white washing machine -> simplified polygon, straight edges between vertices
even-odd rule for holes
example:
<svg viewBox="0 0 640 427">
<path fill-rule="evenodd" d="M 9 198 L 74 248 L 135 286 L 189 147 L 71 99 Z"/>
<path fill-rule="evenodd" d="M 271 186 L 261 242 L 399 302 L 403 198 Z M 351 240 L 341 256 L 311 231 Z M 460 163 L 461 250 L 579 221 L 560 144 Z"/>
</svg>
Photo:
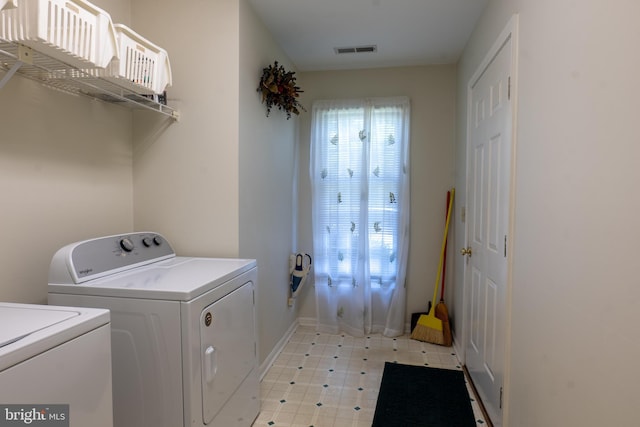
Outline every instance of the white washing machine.
<svg viewBox="0 0 640 427">
<path fill-rule="evenodd" d="M 118 427 L 142 427 L 251 426 L 260 411 L 259 384 L 255 323 L 255 288 L 257 280 L 256 260 L 212 258 L 178 257 L 168 242 L 158 233 L 145 232 L 103 237 L 75 243 L 60 249 L 53 257 L 49 273 L 49 304 L 107 308 L 111 311 L 114 425 Z"/>
<path fill-rule="evenodd" d="M 42 305 L 0 303 L 0 425 L 23 425 L 48 421 L 51 425 L 113 427 L 110 327 L 108 310 L 85 308 L 57 307 Z"/>
</svg>

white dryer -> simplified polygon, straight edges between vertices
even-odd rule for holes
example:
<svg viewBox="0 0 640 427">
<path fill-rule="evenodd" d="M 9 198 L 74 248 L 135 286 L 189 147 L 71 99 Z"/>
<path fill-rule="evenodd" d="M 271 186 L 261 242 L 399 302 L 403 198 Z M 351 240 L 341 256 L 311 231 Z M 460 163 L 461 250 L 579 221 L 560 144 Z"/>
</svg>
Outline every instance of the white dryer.
<svg viewBox="0 0 640 427">
<path fill-rule="evenodd" d="M 55 425 L 75 427 L 113 427 L 110 327 L 108 310 L 87 308 L 57 307 L 42 305 L 0 303 L 0 425 Z"/>
<path fill-rule="evenodd" d="M 52 260 L 49 273 L 49 304 L 107 308 L 111 311 L 112 337 L 114 424 L 119 427 L 142 427 L 251 426 L 260 410 L 254 295 L 257 278 L 256 260 L 242 259 L 178 257 L 164 237 L 156 233 L 146 232 L 110 236 L 74 243 L 58 250 Z"/>
</svg>

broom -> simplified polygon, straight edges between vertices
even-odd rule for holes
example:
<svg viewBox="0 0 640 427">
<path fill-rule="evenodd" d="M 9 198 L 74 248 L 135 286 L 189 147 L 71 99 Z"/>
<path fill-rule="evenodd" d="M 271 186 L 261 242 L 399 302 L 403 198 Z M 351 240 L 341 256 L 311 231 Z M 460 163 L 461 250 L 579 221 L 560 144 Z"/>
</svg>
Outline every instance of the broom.
<svg viewBox="0 0 640 427">
<path fill-rule="evenodd" d="M 441 297 L 439 302 L 435 308 L 435 316 L 443 322 L 443 345 L 448 347 L 452 346 L 452 337 L 449 320 L 448 310 L 444 301 L 445 285 L 446 262 L 447 242 L 445 237 L 444 252 L 442 270 Z M 447 215 L 449 207 L 452 203 L 451 192 L 448 192 L 446 205 L 447 207 Z"/>
<path fill-rule="evenodd" d="M 430 307 L 428 314 L 420 316 L 416 325 L 411 334 L 410 338 L 417 340 L 441 345 L 444 344 L 443 322 L 435 316 L 435 304 Z M 434 303 L 437 297 L 438 285 L 440 281 L 440 275 L 442 270 L 444 254 L 444 248 L 446 243 L 451 214 L 452 203 L 448 209 L 440 257 L 437 273 L 437 277 L 435 282 L 433 299 Z M 451 196 L 453 199 L 455 189 L 451 189 Z"/>
</svg>

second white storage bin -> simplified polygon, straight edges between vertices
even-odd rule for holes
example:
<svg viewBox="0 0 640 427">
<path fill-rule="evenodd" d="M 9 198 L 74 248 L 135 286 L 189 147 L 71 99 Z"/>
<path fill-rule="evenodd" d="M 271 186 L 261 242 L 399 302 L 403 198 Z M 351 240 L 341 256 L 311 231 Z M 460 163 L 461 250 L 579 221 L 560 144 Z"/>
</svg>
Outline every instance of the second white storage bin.
<svg viewBox="0 0 640 427">
<path fill-rule="evenodd" d="M 118 59 L 113 61 L 105 70 L 98 70 L 100 76 L 142 94 L 161 94 L 172 82 L 171 68 L 167 52 L 124 25 L 120 24 L 114 24 L 119 47 Z"/>
</svg>

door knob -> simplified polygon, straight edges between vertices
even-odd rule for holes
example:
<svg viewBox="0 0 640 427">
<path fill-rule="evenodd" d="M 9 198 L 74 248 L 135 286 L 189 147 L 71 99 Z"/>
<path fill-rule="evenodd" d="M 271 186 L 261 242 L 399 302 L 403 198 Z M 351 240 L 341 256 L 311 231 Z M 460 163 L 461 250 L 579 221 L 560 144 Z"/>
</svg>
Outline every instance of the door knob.
<svg viewBox="0 0 640 427">
<path fill-rule="evenodd" d="M 468 248 L 462 248 L 460 252 L 460 254 L 464 256 L 467 255 L 470 257 L 472 256 L 472 251 L 471 247 L 466 247 Z"/>
</svg>

